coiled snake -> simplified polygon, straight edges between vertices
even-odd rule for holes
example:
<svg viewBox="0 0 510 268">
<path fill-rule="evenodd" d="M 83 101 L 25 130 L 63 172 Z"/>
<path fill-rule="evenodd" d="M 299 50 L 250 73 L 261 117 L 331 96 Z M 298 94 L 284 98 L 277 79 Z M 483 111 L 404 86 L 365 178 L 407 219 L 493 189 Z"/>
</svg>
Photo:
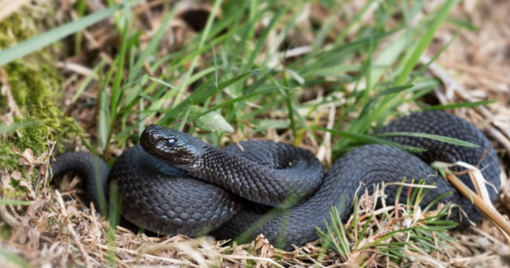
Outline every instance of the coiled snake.
<svg viewBox="0 0 510 268">
<path fill-rule="evenodd" d="M 324 229 L 324 220 L 329 221 L 329 212 L 333 206 L 337 206 L 344 221 L 352 212 L 352 204 L 356 193 L 361 194 L 365 186 L 371 190 L 376 183 L 407 181 L 423 179 L 438 186 L 426 195 L 421 204 L 428 204 L 440 195 L 450 192 L 441 202 L 452 202 L 458 204 L 474 222 L 482 217 L 468 199 L 464 198 L 443 178 L 428 165 L 434 161 L 452 162 L 463 161 L 476 166 L 482 158 L 479 166 L 486 180 L 498 189 L 500 183 L 497 157 L 487 138 L 471 124 L 453 114 L 437 111 L 428 111 L 408 115 L 391 122 L 378 133 L 397 132 L 419 132 L 451 137 L 479 145 L 478 148 L 457 146 L 431 139 L 407 136 L 389 136 L 384 139 L 406 145 L 424 148 L 425 152 L 413 154 L 385 145 L 365 145 L 350 151 L 334 162 L 326 174 L 318 159 L 309 151 L 286 144 L 255 140 L 240 142 L 241 147 L 234 145 L 219 149 L 187 134 L 154 125 L 147 127 L 141 136 L 140 144 L 127 150 L 116 160 L 111 169 L 97 157 L 85 152 L 76 152 L 60 155 L 51 163 L 53 174 L 58 175 L 72 171 L 85 179 L 89 198 L 99 208 L 100 198 L 104 198 L 112 181 L 122 197 L 121 214 L 128 222 L 155 233 L 172 235 L 179 234 L 194 236 L 208 232 L 220 239 L 237 237 L 251 226 L 253 232 L 247 238 L 262 233 L 272 242 L 281 241 L 283 249 L 291 249 L 293 244 L 299 246 L 317 239 L 317 227 Z M 394 202 L 396 186 L 386 188 L 387 203 Z M 461 227 L 468 224 L 467 219 L 460 220 L 458 211 L 449 217 L 459 222 Z M 491 187 L 487 187 L 492 203 L 496 201 L 498 193 Z M 473 186 L 468 175 L 460 175 L 460 179 L 473 190 Z M 268 217 L 261 216 L 276 206 Z"/>
</svg>

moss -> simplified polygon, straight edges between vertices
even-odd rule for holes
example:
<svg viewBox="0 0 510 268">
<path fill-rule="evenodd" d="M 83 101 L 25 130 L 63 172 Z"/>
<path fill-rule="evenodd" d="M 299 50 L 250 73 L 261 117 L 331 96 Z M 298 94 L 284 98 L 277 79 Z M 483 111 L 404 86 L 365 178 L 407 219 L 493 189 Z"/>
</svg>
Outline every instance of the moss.
<svg viewBox="0 0 510 268">
<path fill-rule="evenodd" d="M 22 197 L 20 198 L 25 197 L 28 191 L 26 188 L 22 187 L 19 186 L 19 182 L 18 182 L 15 180 L 11 180 L 10 186 L 11 185 L 12 186 L 14 190 L 7 188 L 8 189 L 3 189 L 2 192 L 6 199 L 11 200 L 17 200 L 15 199 Z"/>
<path fill-rule="evenodd" d="M 0 161 L 5 169 L 11 171 L 18 168 L 18 156 L 13 152 L 13 148 L 18 148 L 21 152 L 30 147 L 36 157 L 48 149 L 48 141 L 53 141 L 80 135 L 81 131 L 72 118 L 66 117 L 62 111 L 58 109 L 55 100 L 55 91 L 60 88 L 59 84 L 62 80 L 55 65 L 56 59 L 50 52 L 49 47 L 31 54 L 2 67 L 7 76 L 14 99 L 24 118 L 13 118 L 17 122 L 30 121 L 36 124 L 0 138 Z M 0 49 L 7 48 L 31 37 L 37 35 L 36 25 L 37 21 L 32 17 L 14 14 L 0 23 Z M 1 115 L 9 112 L 6 97 L 0 96 L 0 111 Z"/>
<path fill-rule="evenodd" d="M 11 237 L 11 230 L 10 232 L 9 228 L 5 227 L 4 225 L 0 225 L 0 240 L 6 241 L 10 239 Z"/>
</svg>

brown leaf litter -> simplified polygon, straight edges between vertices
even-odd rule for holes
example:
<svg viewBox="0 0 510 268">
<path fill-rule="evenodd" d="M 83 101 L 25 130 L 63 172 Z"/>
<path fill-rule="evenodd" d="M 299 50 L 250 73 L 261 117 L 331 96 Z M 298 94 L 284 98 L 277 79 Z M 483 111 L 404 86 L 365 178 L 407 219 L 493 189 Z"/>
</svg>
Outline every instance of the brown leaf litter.
<svg viewBox="0 0 510 268">
<path fill-rule="evenodd" d="M 311 267 L 335 267 L 356 265 L 340 262 L 338 256 L 331 252 L 316 260 L 322 250 L 316 241 L 292 252 L 283 252 L 274 248 L 262 235 L 250 244 L 229 246 L 208 237 L 193 239 L 182 236 L 156 238 L 134 233 L 119 227 L 115 232 L 102 217 L 78 199 L 79 180 L 68 178 L 64 179 L 58 190 L 49 187 L 46 178 L 49 157 L 52 149 L 36 157 L 29 149 L 22 152 L 13 147 L 24 170 L 10 172 L 0 172 L 2 191 L 12 192 L 21 189 L 23 193 L 7 198 L 31 202 L 27 205 L 0 205 L 0 229 L 10 228 L 11 235 L 9 240 L 0 242 L 1 248 L 20 256 L 34 267 L 69 266 L 99 267 L 116 264 L 121 267 L 143 266 L 222 267 Z M 503 0 L 465 0 L 455 9 L 453 16 L 460 19 L 469 16 L 475 26 L 481 27 L 479 31 L 461 31 L 458 37 L 429 69 L 430 74 L 436 77 L 444 83 L 446 89 L 436 89 L 434 93 L 438 103 L 446 104 L 490 99 L 498 101 L 485 106 L 456 110 L 457 114 L 471 121 L 490 136 L 502 161 L 502 191 L 497 208 L 504 215 L 510 215 L 510 186 L 508 182 L 510 142 L 510 39 L 510 2 Z M 486 220 L 466 231 L 454 233 L 459 242 L 452 245 L 447 260 L 444 253 L 438 253 L 430 259 L 424 255 L 415 255 L 424 263 L 428 262 L 429 266 L 448 265 L 459 267 L 504 267 L 510 265 L 510 251 L 509 244 L 504 236 L 490 221 Z M 83 78 L 92 72 L 87 54 L 95 49 L 115 44 L 115 37 L 104 26 L 108 21 L 84 30 L 83 35 L 88 47 L 82 53 L 59 64 L 68 79 L 63 84 L 66 89 L 64 99 L 69 112 L 90 133 L 94 134 L 98 107 L 86 107 L 78 109 L 71 100 L 81 84 Z M 175 50 L 186 43 L 195 33 L 189 23 L 181 19 L 173 22 L 162 53 Z M 142 16 L 148 33 L 144 40 L 148 40 L 159 24 L 154 7 L 161 1 L 148 1 L 135 11 Z M 446 25 L 441 28 L 428 52 L 421 59 L 421 64 L 428 61 L 427 55 L 433 55 L 457 33 L 455 27 Z M 306 140 L 306 146 L 328 163 L 330 137 L 326 133 L 323 144 L 314 143 L 313 139 Z M 384 265 L 385 260 L 369 253 L 363 252 L 350 257 L 354 260 L 370 260 L 371 266 Z M 1 93 L 7 97 L 11 113 L 21 117 L 6 82 L 2 81 Z M 327 17 L 328 11 L 311 4 L 307 12 L 312 21 Z M 305 32 L 296 39 L 296 46 L 303 48 L 293 51 L 297 56 L 306 53 L 306 45 L 313 36 L 308 36 Z M 325 126 L 335 121 L 335 106 L 330 106 L 324 113 Z M 78 16 L 71 7 L 72 1 L 62 0 L 63 9 L 58 12 L 69 13 L 72 19 Z M 280 134 L 270 130 L 267 137 L 272 140 L 288 140 L 290 132 Z M 81 95 L 82 100 L 96 99 L 97 93 L 92 86 Z M 88 8 L 95 11 L 105 8 L 100 1 L 87 1 Z M 98 57 L 110 66 L 113 62 L 112 56 L 100 50 Z M 352 1 L 345 9 L 360 10 L 365 1 Z M 12 114 L 3 116 L 2 123 L 8 124 L 13 122 Z M 35 184 L 27 180 L 36 172 L 39 180 Z M 333 26 L 338 33 L 345 25 L 340 21 Z M 368 198 L 362 204 L 367 211 L 372 205 Z M 98 77 L 92 77 L 92 85 L 98 82 Z M 307 27 L 305 19 L 297 21 Z M 195 11 L 201 6 L 189 6 Z M 429 1 L 430 6 L 439 1 Z M 208 7 L 200 11 L 207 13 Z"/>
</svg>

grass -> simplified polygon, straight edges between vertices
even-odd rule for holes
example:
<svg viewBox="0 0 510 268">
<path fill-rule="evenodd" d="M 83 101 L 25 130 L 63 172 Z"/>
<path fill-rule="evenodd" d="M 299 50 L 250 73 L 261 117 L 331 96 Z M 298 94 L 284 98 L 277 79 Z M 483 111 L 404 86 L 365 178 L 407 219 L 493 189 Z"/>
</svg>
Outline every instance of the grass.
<svg viewBox="0 0 510 268">
<path fill-rule="evenodd" d="M 0 52 L 1 59 L 0 60 L 0 67 L 5 65 L 30 53 L 34 52 L 59 40 L 65 37 L 107 18 L 119 10 L 121 6 L 119 5 L 95 13 L 76 21 L 68 23 L 53 30 L 44 33 L 6 49 Z"/>
<path fill-rule="evenodd" d="M 148 32 L 138 26 L 137 2 L 123 1 L 119 4 L 108 0 L 109 7 L 48 31 L 0 52 L 0 67 L 68 36 L 66 40 L 84 40 L 81 30 L 108 17 L 113 18 L 114 26 L 108 29 L 118 35 L 119 46 L 110 61 L 96 59 L 89 67 L 92 71 L 75 90 L 71 100 L 76 109 L 82 110 L 91 105 L 97 106 L 97 139 L 82 140 L 90 151 L 112 162 L 117 153 L 137 143 L 139 135 L 148 123 L 178 128 L 218 146 L 225 146 L 225 140 L 234 141 L 255 137 L 266 137 L 272 127 L 288 133 L 286 141 L 298 146 L 325 145 L 325 130 L 332 135 L 331 146 L 333 159 L 356 147 L 368 143 L 389 143 L 370 134 L 390 118 L 400 115 L 405 104 L 413 109 L 447 109 L 488 104 L 486 101 L 443 106 L 432 106 L 419 102 L 420 98 L 438 86 L 437 80 L 423 75 L 425 68 L 417 68 L 419 58 L 429 46 L 439 27 L 446 22 L 461 28 L 473 29 L 468 22 L 448 21 L 448 16 L 459 1 L 447 0 L 432 12 L 423 13 L 425 3 L 421 1 L 368 1 L 356 14 L 344 12 L 344 3 L 333 1 L 314 1 L 329 10 L 328 17 L 321 21 L 307 24 L 300 17 L 309 11 L 311 1 L 289 1 L 284 3 L 266 0 L 242 1 L 225 1 L 215 0 L 212 4 L 203 30 L 169 53 L 161 55 L 167 30 L 176 16 L 176 8 L 164 7 L 160 27 L 153 32 L 147 43 L 141 38 Z M 369 216 L 364 225 L 351 224 L 347 227 L 355 232 L 346 232 L 333 209 L 328 234 L 322 232 L 322 238 L 337 237 L 328 244 L 347 261 L 353 253 L 373 249 L 397 263 L 411 260 L 399 252 L 405 249 L 418 251 L 417 247 L 427 252 L 438 249 L 431 241 L 431 232 L 449 242 L 448 237 L 440 234 L 450 223 L 426 230 L 412 227 L 393 233 L 387 233 L 378 240 L 362 245 L 362 237 L 375 228 L 375 219 Z M 375 246 L 375 242 L 389 239 L 404 232 L 409 239 Z M 10 133 L 25 125 L 0 126 L 0 133 Z M 84 105 L 86 90 L 97 90 L 97 96 Z M 337 31 L 333 26 L 339 16 L 346 24 L 341 31 Z M 462 141 L 429 136 L 427 137 L 470 146 Z M 75 6 L 77 14 L 85 14 L 83 1 Z M 326 116 L 334 108 L 335 117 L 329 127 Z M 84 47 L 77 42 L 74 52 L 84 51 Z M 303 50 L 296 56 L 289 56 L 291 51 Z M 111 264 L 115 261 L 113 250 L 109 256 Z M 114 244 L 114 235 L 109 233 L 110 244 Z M 414 152 L 420 148 L 402 147 Z M 417 201 L 422 193 L 416 193 Z M 412 250 L 410 240 L 415 242 Z M 426 219 L 438 222 L 437 218 Z M 348 241 L 357 241 L 354 246 Z"/>
<path fill-rule="evenodd" d="M 110 95 L 103 91 L 99 92 L 99 139 L 103 155 L 107 155 L 110 142 L 115 141 L 120 149 L 135 128 L 142 129 L 145 121 L 158 113 L 165 114 L 157 120 L 164 126 L 179 126 L 192 121 L 199 127 L 209 129 L 233 130 L 229 125 L 238 125 L 239 120 L 252 120 L 242 112 L 246 106 L 244 100 L 264 94 L 267 98 L 258 98 L 257 102 L 276 100 L 272 106 L 249 110 L 251 115 L 268 113 L 269 109 L 285 111 L 289 116 L 287 123 L 295 136 L 304 135 L 304 131 L 316 138 L 300 110 L 306 110 L 306 114 L 311 114 L 321 109 L 320 105 L 308 106 L 297 101 L 299 94 L 293 93 L 297 87 L 303 90 L 313 87 L 307 83 L 321 77 L 328 78 L 326 70 L 321 74 L 318 70 L 339 68 L 345 63 L 349 63 L 357 53 L 364 54 L 384 42 L 392 42 L 386 51 L 377 58 L 375 67 L 369 68 L 373 64 L 367 61 L 358 67 L 363 73 L 350 79 L 377 81 L 383 74 L 377 65 L 400 65 L 404 72 L 410 73 L 416 63 L 416 57 L 425 49 L 437 27 L 429 27 L 408 61 L 398 62 L 399 57 L 410 51 L 395 52 L 395 43 L 403 50 L 406 43 L 416 42 L 407 33 L 404 41 L 398 37 L 393 41 L 386 40 L 398 34 L 394 29 L 389 30 L 379 29 L 370 36 L 361 38 L 357 41 L 340 44 L 330 49 L 318 49 L 287 65 L 268 68 L 266 56 L 261 62 L 255 62 L 264 46 L 274 49 L 282 45 L 281 41 L 267 40 L 269 33 L 281 26 L 283 33 L 293 31 L 293 22 L 305 4 L 282 6 L 268 2 L 262 10 L 252 11 L 253 5 L 237 4 L 241 10 L 248 9 L 252 15 L 251 19 L 228 31 L 222 36 L 216 37 L 217 33 L 229 22 L 242 20 L 240 14 L 221 17 L 219 22 L 212 23 L 221 1 L 216 1 L 204 31 L 187 45 L 187 49 L 177 52 L 172 59 L 165 62 L 151 62 L 146 59 L 156 52 L 163 32 L 174 14 L 167 16 L 161 28 L 144 50 L 136 43 L 137 30 L 130 28 L 129 13 L 117 16 L 117 25 L 122 40 L 120 50 L 110 70 L 103 79 L 103 83 L 113 80 Z M 401 102 L 391 104 L 388 100 L 393 100 L 396 93 L 389 93 L 371 107 L 376 107 L 375 111 L 369 111 L 351 123 L 348 132 L 358 134 L 369 134 L 371 123 L 377 120 L 382 122 Z M 353 104 L 345 107 L 342 118 L 349 116 L 349 112 L 359 110 L 358 105 L 363 106 L 373 94 L 384 91 L 388 87 L 376 87 L 375 83 L 358 95 L 355 91 Z M 148 64 L 150 69 L 157 69 L 153 64 L 170 66 L 179 72 L 172 74 L 164 73 L 158 77 L 148 77 L 139 74 L 143 64 Z M 205 52 L 212 52 L 217 57 L 205 59 L 205 65 L 215 67 L 192 76 L 198 59 Z M 255 38 L 252 25 L 260 22 L 264 15 L 273 16 L 266 28 Z M 124 122 L 134 114 L 138 120 L 114 135 L 113 131 L 116 122 Z M 204 81 L 191 95 L 182 97 L 190 83 L 200 80 Z M 351 136 L 338 142 L 335 148 L 342 149 L 359 140 Z M 286 25 L 280 22 L 283 13 L 292 7 L 294 15 Z M 211 125 L 200 124 L 199 118 L 215 111 L 217 120 L 204 120 Z M 417 35 L 429 24 L 424 23 L 413 29 L 404 29 Z M 218 140 L 222 133 L 215 133 L 204 136 L 211 141 Z M 454 1 L 450 1 L 440 10 L 440 14 L 447 13 Z M 394 83 L 397 87 L 405 81 L 402 72 Z M 439 25 L 444 19 L 443 15 L 432 20 L 432 25 Z M 346 91 L 341 88 L 333 88 L 333 93 Z M 228 89 L 236 99 L 223 93 Z M 127 69 L 123 68 L 126 59 L 130 59 Z M 262 119 L 253 123 L 264 124 L 266 120 Z M 344 59 L 337 62 L 331 62 L 332 58 Z M 124 70 L 128 78 L 122 82 Z M 170 107 L 163 107 L 165 103 L 172 103 Z M 247 79 L 252 79 L 251 84 L 246 84 Z M 239 42 L 234 36 L 241 36 Z M 408 86 L 407 90 L 412 91 L 413 87 Z M 251 136 L 256 133 L 243 133 Z M 145 104 L 141 99 L 150 101 Z M 190 61 L 192 65 L 184 67 Z M 107 83 L 102 88 L 107 89 Z"/>
<path fill-rule="evenodd" d="M 395 199 L 398 200 L 401 194 L 406 194 L 410 197 L 405 204 L 387 204 L 384 195 L 385 185 L 378 185 L 373 196 L 366 193 L 361 198 L 360 203 L 356 197 L 354 204 L 354 212 L 345 225 L 341 219 L 337 208 L 333 208 L 330 214 L 331 224 L 326 222 L 326 230 L 318 230 L 318 234 L 326 247 L 337 252 L 344 263 L 365 266 L 372 266 L 383 260 L 390 266 L 405 266 L 410 264 L 426 266 L 431 265 L 437 267 L 445 265 L 431 255 L 446 251 L 449 245 L 456 241 L 448 235 L 447 231 L 453 229 L 457 224 L 444 218 L 449 212 L 451 204 L 441 205 L 437 204 L 441 197 L 436 198 L 432 203 L 424 205 L 421 202 L 429 189 L 423 180 L 418 183 L 411 183 L 407 193 L 403 193 L 403 184 L 399 186 Z M 431 216 L 427 214 L 433 206 L 438 206 Z M 380 203 L 384 204 L 378 210 L 374 205 Z"/>
</svg>

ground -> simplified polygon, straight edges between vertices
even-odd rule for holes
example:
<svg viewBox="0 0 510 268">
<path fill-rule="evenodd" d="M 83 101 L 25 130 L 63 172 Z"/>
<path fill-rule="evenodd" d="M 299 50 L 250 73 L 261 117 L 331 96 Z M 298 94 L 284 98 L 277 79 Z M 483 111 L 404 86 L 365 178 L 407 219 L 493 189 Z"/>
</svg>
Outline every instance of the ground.
<svg viewBox="0 0 510 268">
<path fill-rule="evenodd" d="M 429 251 L 421 244 L 403 246 L 408 257 L 387 257 L 376 247 L 360 250 L 351 243 L 352 248 L 341 257 L 342 250 L 323 251 L 318 241 L 292 252 L 277 251 L 261 237 L 246 245 L 221 243 L 209 237 L 194 239 L 181 236 L 156 238 L 109 227 L 108 222 L 82 201 L 83 189 L 78 178 L 66 178 L 56 181 L 45 179 L 51 155 L 73 150 L 92 151 L 110 163 L 127 148 L 138 142 L 138 132 L 151 122 L 181 128 L 218 146 L 252 138 L 287 142 L 310 150 L 328 167 L 335 158 L 362 140 L 359 135 L 368 135 L 382 123 L 407 112 L 441 105 L 473 123 L 490 138 L 501 161 L 501 194 L 496 207 L 505 218 L 510 214 L 510 187 L 508 182 L 510 142 L 510 21 L 510 2 L 502 0 L 428 1 L 353 1 L 342 3 L 331 1 L 276 3 L 269 1 L 236 2 L 228 1 L 181 1 L 180 5 L 160 5 L 170 1 L 146 1 L 114 13 L 115 1 L 48 1 L 41 0 L 19 5 L 0 0 L 0 49 L 4 50 L 48 30 L 61 26 L 74 27 L 70 35 L 61 40 L 49 34 L 45 38 L 55 38 L 51 45 L 23 57 L 24 48 L 13 62 L 0 62 L 1 107 L 0 158 L 2 165 L 2 199 L 0 203 L 0 260 L 13 267 L 38 266 L 101 266 L 105 264 L 129 267 L 136 265 L 220 266 L 224 267 L 271 266 L 315 267 L 398 265 L 506 267 L 510 262 L 509 239 L 488 220 L 461 232 L 437 232 L 436 247 Z M 113 11 L 82 31 L 83 22 L 70 23 L 85 15 L 98 14 L 110 5 Z M 361 111 L 370 104 L 374 117 L 363 117 Z M 361 213 L 373 199 L 366 197 L 359 204 Z M 399 90 L 388 98 L 378 94 L 387 89 Z M 368 243 L 386 234 L 375 234 L 360 243 Z M 383 242 L 403 242 L 397 236 Z M 444 235 L 458 239 L 451 243 Z M 348 235 L 347 244 L 356 240 Z M 323 128 L 343 130 L 326 132 Z M 442 25 L 435 31 L 436 22 Z"/>
</svg>

